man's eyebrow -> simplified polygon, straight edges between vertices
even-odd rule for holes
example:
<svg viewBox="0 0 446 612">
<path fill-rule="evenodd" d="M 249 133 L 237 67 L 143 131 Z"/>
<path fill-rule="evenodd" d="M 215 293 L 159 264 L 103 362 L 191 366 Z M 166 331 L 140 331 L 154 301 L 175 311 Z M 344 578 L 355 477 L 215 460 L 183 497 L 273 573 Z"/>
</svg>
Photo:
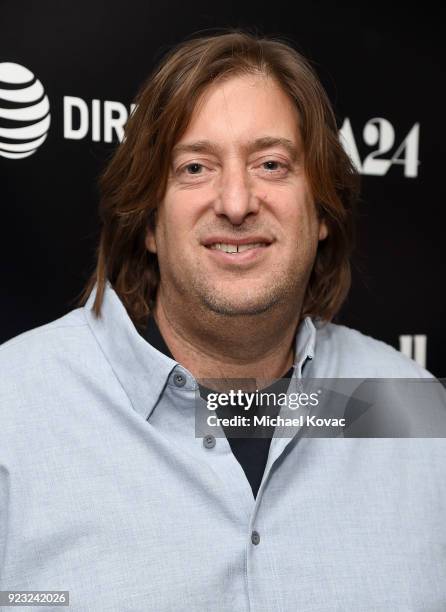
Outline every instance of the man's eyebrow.
<svg viewBox="0 0 446 612">
<path fill-rule="evenodd" d="M 258 138 L 243 145 L 242 147 L 248 154 L 276 146 L 280 146 L 286 149 L 290 156 L 293 162 L 297 161 L 299 157 L 299 148 L 294 142 L 286 138 L 280 137 L 273 137 L 268 136 Z M 194 142 L 186 143 L 182 143 L 175 145 L 172 151 L 172 157 L 176 156 L 182 153 L 207 153 L 216 154 L 221 153 L 221 148 L 217 143 L 213 143 L 208 140 L 200 140 Z"/>
<path fill-rule="evenodd" d="M 281 137 L 274 137 L 266 136 L 254 140 L 246 145 L 246 149 L 248 153 L 256 152 L 264 149 L 273 147 L 280 146 L 287 150 L 293 162 L 298 160 L 299 154 L 299 150 L 298 146 L 294 142 L 287 138 Z"/>
</svg>

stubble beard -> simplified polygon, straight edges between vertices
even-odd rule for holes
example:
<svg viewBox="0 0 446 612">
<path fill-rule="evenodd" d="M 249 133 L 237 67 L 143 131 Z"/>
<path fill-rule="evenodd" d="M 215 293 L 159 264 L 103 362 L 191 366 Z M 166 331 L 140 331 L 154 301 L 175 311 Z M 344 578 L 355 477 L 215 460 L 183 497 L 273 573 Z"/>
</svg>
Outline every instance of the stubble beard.
<svg viewBox="0 0 446 612">
<path fill-rule="evenodd" d="M 282 272 L 282 276 L 272 275 L 281 278 L 280 282 L 272 281 L 266 286 L 253 288 L 243 287 L 238 295 L 232 291 L 227 295 L 222 287 L 215 287 L 199 278 L 194 278 L 188 289 L 193 293 L 204 310 L 222 316 L 231 317 L 258 316 L 271 311 L 275 308 L 287 303 L 291 300 L 296 301 L 298 293 L 297 278 L 287 278 Z"/>
</svg>

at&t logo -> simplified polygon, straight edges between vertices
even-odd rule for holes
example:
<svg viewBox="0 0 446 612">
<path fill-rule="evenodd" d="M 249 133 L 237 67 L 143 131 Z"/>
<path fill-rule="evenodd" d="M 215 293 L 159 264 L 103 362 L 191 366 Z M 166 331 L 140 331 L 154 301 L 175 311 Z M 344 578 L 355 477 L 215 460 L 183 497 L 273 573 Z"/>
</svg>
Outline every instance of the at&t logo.
<svg viewBox="0 0 446 612">
<path fill-rule="evenodd" d="M 0 156 L 15 159 L 31 156 L 45 140 L 50 124 L 50 105 L 42 85 L 29 69 L 19 64 L 10 62 L 1 62 L 0 67 Z M 408 178 L 418 177 L 419 155 L 419 141 L 420 125 L 416 122 L 406 135 L 397 134 L 392 124 L 386 118 L 376 117 L 368 120 L 362 130 L 362 143 L 372 149 L 365 158 L 361 159 L 350 119 L 346 117 L 340 130 L 340 140 L 359 172 L 364 175 L 385 176 L 393 165 L 402 166 L 403 175 Z M 63 97 L 63 139 L 68 140 L 87 140 L 109 143 L 123 141 L 125 124 L 136 105 L 132 104 L 128 108 L 120 101 L 94 99 L 85 100 L 78 96 L 67 95 Z"/>
<path fill-rule="evenodd" d="M 50 124 L 50 105 L 42 84 L 29 69 L 19 64 L 10 62 L 1 62 L 0 67 L 0 156 L 12 159 L 24 158 L 33 154 L 41 144 L 45 141 Z"/>
</svg>

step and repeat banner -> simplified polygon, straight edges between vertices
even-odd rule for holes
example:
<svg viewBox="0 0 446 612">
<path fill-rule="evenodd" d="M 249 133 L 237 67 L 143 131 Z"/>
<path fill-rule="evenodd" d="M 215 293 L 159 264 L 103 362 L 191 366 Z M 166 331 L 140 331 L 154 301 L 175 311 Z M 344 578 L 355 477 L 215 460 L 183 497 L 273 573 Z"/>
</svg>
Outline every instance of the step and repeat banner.
<svg viewBox="0 0 446 612">
<path fill-rule="evenodd" d="M 95 250 L 99 235 L 97 179 L 123 135 L 135 94 L 156 63 L 171 46 L 195 32 L 208 34 L 229 26 L 283 38 L 309 58 L 325 86 L 334 107 L 343 142 L 363 178 L 358 220 L 358 243 L 353 264 L 353 285 L 348 299 L 336 321 L 388 342 L 439 376 L 446 376 L 445 282 L 444 191 L 443 47 L 436 17 L 394 13 L 334 8 L 328 1 L 306 6 L 293 2 L 237 5 L 175 2 L 156 3 L 133 1 L 92 2 L 88 3 L 0 3 L 0 127 L 1 299 L 0 342 L 62 315 L 76 306 L 76 300 L 93 267 Z"/>
</svg>

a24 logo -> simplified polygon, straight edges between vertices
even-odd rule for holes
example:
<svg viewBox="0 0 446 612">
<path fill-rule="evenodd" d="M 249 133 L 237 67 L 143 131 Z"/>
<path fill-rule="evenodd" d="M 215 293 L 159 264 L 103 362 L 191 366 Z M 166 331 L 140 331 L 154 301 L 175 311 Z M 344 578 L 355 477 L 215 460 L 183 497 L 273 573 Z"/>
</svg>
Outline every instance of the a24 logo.
<svg viewBox="0 0 446 612">
<path fill-rule="evenodd" d="M 420 123 L 415 123 L 400 144 L 395 148 L 395 129 L 387 119 L 377 117 L 371 119 L 365 124 L 362 134 L 363 141 L 366 145 L 375 149 L 367 155 L 365 159 L 361 160 L 349 117 L 345 119 L 339 133 L 344 147 L 359 172 L 365 175 L 384 176 L 392 165 L 403 165 L 404 177 L 413 178 L 418 177 L 419 155 L 419 141 Z M 386 158 L 380 157 L 387 154 Z"/>
</svg>

